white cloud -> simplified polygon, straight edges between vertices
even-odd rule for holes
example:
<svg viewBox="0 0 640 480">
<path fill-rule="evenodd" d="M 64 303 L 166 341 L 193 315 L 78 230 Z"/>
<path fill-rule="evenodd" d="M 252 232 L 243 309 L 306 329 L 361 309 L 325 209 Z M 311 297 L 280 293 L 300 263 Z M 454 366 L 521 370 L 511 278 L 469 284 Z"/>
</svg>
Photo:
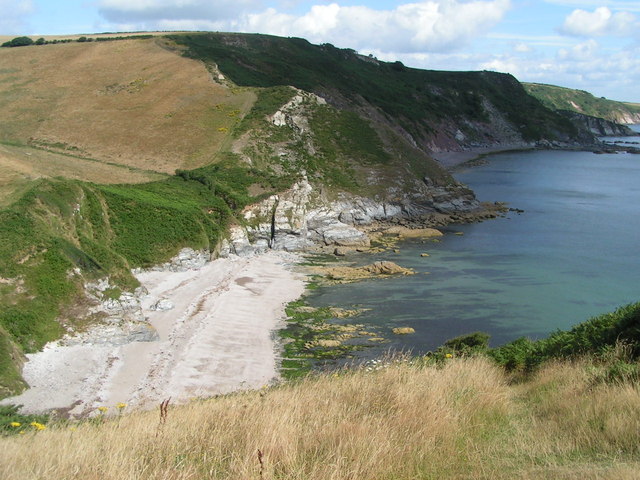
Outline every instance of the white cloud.
<svg viewBox="0 0 640 480">
<path fill-rule="evenodd" d="M 363 6 L 351 6 L 343 7 L 335 3 L 327 5 L 315 5 L 306 14 L 298 16 L 280 13 L 273 9 L 250 15 L 238 26 L 241 30 L 267 33 L 286 36 L 302 36 L 313 42 L 327 42 L 358 49 L 377 49 L 396 52 L 441 51 L 451 51 L 468 43 L 474 38 L 485 33 L 500 21 L 510 6 L 509 0 L 480 0 L 463 2 L 458 0 L 428 0 L 423 2 L 403 4 L 392 10 L 376 10 Z"/>
<path fill-rule="evenodd" d="M 587 61 L 593 59 L 598 52 L 599 45 L 595 40 L 591 39 L 583 43 L 578 44 L 569 49 L 561 49 L 558 51 L 557 58 L 562 61 Z"/>
<path fill-rule="evenodd" d="M 513 47 L 514 51 L 521 53 L 525 53 L 532 52 L 533 48 L 529 45 L 525 43 L 518 43 Z"/>
<path fill-rule="evenodd" d="M 591 39 L 568 48 L 563 48 L 552 54 L 546 55 L 513 52 L 505 54 L 486 55 L 482 58 L 478 58 L 478 64 L 469 65 L 469 69 L 483 69 L 511 73 L 521 81 L 546 83 L 585 90 L 595 95 L 623 101 L 639 101 L 636 86 L 640 81 L 640 59 L 636 47 L 631 46 L 614 53 L 600 46 L 596 41 Z"/>
<path fill-rule="evenodd" d="M 33 12 L 34 8 L 31 0 L 0 0 L 0 33 L 5 34 L 17 34 L 24 33 L 26 23 L 26 19 L 29 14 Z"/>
<path fill-rule="evenodd" d="M 197 30 L 210 29 L 265 33 L 284 36 L 300 36 L 316 43 L 330 42 L 339 46 L 359 49 L 366 48 L 376 48 L 404 52 L 415 51 L 450 51 L 468 43 L 473 39 L 485 33 L 500 21 L 510 6 L 510 0 L 429 0 L 402 4 L 391 10 L 378 10 L 365 6 L 342 6 L 337 3 L 312 5 L 304 14 L 289 14 L 272 8 L 262 9 L 260 0 L 139 0 L 100 0 L 100 13 L 109 21 L 118 24 L 138 24 L 140 29 L 170 29 Z"/>
<path fill-rule="evenodd" d="M 580 9 L 575 10 L 567 16 L 561 29 L 562 32 L 571 35 L 588 37 L 609 35 L 618 36 L 625 36 L 636 32 L 640 25 L 635 15 L 627 12 L 619 12 L 613 13 L 608 7 L 598 7 L 592 12 L 587 11 Z"/>
<path fill-rule="evenodd" d="M 636 0 L 544 0 L 546 3 L 569 7 L 579 7 L 583 8 L 588 7 L 597 7 L 606 6 L 617 10 L 632 11 L 640 11 L 640 3 Z"/>
</svg>

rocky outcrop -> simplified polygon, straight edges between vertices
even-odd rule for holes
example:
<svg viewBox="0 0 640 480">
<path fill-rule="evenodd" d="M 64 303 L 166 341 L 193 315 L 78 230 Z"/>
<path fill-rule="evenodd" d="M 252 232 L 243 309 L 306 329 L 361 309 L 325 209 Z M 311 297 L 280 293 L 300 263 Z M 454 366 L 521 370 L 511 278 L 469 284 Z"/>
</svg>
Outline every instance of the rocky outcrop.
<svg viewBox="0 0 640 480">
<path fill-rule="evenodd" d="M 166 271 L 181 272 L 191 270 L 198 270 L 211 260 L 211 253 L 204 250 L 197 251 L 191 248 L 183 248 L 178 254 L 168 262 L 151 267 L 150 270 L 155 271 Z M 134 269 L 133 273 L 139 272 L 141 269 Z"/>
<path fill-rule="evenodd" d="M 133 342 L 143 342 L 154 341 L 158 339 L 158 333 L 148 322 L 143 313 L 142 306 L 142 300 L 148 296 L 148 291 L 143 287 L 139 287 L 132 292 L 122 291 L 110 283 L 109 278 L 104 278 L 99 280 L 85 284 L 85 294 L 89 302 L 93 304 L 86 312 L 87 318 L 91 318 L 90 326 L 86 331 L 78 332 L 70 328 L 65 336 L 60 341 L 60 345 L 122 345 Z M 151 271 L 166 271 L 177 272 L 201 269 L 211 258 L 211 253 L 206 251 L 197 251 L 190 248 L 184 248 L 173 258 L 168 262 L 152 267 Z M 150 306 L 151 310 L 165 311 L 173 309 L 174 305 L 168 300 L 162 298 Z M 137 269 L 132 273 L 138 273 L 141 269 Z"/>
<path fill-rule="evenodd" d="M 560 111 L 561 114 L 571 119 L 575 123 L 582 125 L 595 135 L 600 136 L 632 136 L 638 134 L 627 126 L 612 122 L 601 118 L 590 116 L 575 112 L 569 111 Z"/>
<path fill-rule="evenodd" d="M 304 178 L 287 191 L 246 208 L 243 213 L 244 225 L 237 225 L 231 228 L 229 236 L 221 245 L 220 256 L 232 254 L 245 255 L 273 249 L 291 251 L 300 251 L 326 247 L 332 250 L 336 247 L 366 248 L 371 244 L 365 228 L 380 222 L 403 223 L 415 221 L 425 224 L 430 222 L 442 225 L 448 219 L 454 219 L 461 215 L 474 212 L 481 212 L 483 208 L 470 190 L 459 184 L 437 186 L 427 178 L 416 192 L 401 194 L 395 192 L 393 200 L 379 200 L 347 194 L 339 194 L 337 199 L 328 200 Z"/>
<path fill-rule="evenodd" d="M 390 261 L 377 261 L 372 264 L 360 267 L 354 267 L 342 265 L 335 266 L 315 267 L 314 271 L 323 276 L 329 281 L 339 283 L 346 283 L 366 279 L 380 277 L 385 277 L 397 275 L 410 275 L 415 273 L 413 270 L 402 267 Z"/>
</svg>

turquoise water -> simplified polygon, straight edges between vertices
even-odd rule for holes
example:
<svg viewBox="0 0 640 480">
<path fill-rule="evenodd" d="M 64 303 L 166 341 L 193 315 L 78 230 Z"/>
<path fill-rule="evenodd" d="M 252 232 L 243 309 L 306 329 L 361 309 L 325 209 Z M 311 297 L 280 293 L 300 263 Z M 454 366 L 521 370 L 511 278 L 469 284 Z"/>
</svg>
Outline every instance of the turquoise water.
<svg viewBox="0 0 640 480">
<path fill-rule="evenodd" d="M 389 343 L 362 351 L 364 357 L 379 355 L 384 349 L 409 350 L 417 354 L 431 350 L 454 336 L 478 330 L 490 333 L 493 346 L 524 336 L 537 338 L 557 329 L 565 329 L 590 317 L 640 299 L 640 156 L 628 154 L 597 155 L 583 152 L 538 151 L 493 155 L 485 164 L 458 172 L 455 177 L 470 186 L 481 201 L 507 201 L 510 207 L 522 209 L 524 213 L 509 212 L 507 217 L 476 224 L 449 226 L 440 242 L 405 242 L 399 245 L 400 252 L 375 255 L 354 255 L 348 259 L 362 265 L 378 259 L 387 259 L 418 271 L 418 275 L 389 279 L 379 279 L 319 289 L 310 296 L 310 304 L 317 306 L 335 305 L 345 307 L 357 306 L 371 309 L 356 319 L 391 339 Z M 415 335 L 394 336 L 390 329 L 401 326 L 414 327 Z M 430 257 L 420 257 L 425 251 Z"/>
</svg>

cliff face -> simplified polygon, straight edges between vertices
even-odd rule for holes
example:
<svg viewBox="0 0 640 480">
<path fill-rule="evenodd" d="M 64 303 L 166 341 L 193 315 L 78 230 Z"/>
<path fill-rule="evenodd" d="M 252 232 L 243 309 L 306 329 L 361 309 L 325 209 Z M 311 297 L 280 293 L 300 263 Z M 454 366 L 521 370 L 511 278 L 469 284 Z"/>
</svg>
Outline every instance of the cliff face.
<svg viewBox="0 0 640 480">
<path fill-rule="evenodd" d="M 596 136 L 633 136 L 638 134 L 628 127 L 628 126 L 601 118 L 570 111 L 561 111 L 560 113 L 570 119 L 575 123 L 583 126 Z"/>
<path fill-rule="evenodd" d="M 371 115 L 369 123 L 354 115 L 347 116 L 331 106 L 320 96 L 299 90 L 292 90 L 291 99 L 236 141 L 233 148 L 244 162 L 254 165 L 263 164 L 273 172 L 296 171 L 297 179 L 291 187 L 243 209 L 239 225 L 231 228 L 229 238 L 222 243 L 221 254 L 246 254 L 272 249 L 293 251 L 341 247 L 369 247 L 369 239 L 363 229 L 381 222 L 428 224 L 432 226 L 483 217 L 485 211 L 468 188 L 456 182 L 446 171 L 394 130 L 389 122 Z"/>
<path fill-rule="evenodd" d="M 295 251 L 320 249 L 331 251 L 336 247 L 366 248 L 371 244 L 365 228 L 381 223 L 418 224 L 437 226 L 457 221 L 461 222 L 493 216 L 476 199 L 472 192 L 461 185 L 435 186 L 426 179 L 421 190 L 385 201 L 345 194 L 334 200 L 329 200 L 304 179 L 288 190 L 257 204 L 248 206 L 243 213 L 244 224 L 231 227 L 229 239 L 223 241 L 220 253 L 223 257 L 231 253 L 241 255 L 256 253 L 272 249 Z"/>
</svg>

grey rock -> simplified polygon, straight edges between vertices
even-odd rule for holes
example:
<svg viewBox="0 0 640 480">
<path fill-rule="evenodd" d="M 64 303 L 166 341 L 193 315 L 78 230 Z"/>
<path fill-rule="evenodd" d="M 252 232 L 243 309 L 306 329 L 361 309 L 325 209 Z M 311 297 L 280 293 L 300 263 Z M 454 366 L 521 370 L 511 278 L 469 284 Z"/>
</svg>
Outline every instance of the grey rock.
<svg viewBox="0 0 640 480">
<path fill-rule="evenodd" d="M 153 304 L 150 308 L 151 310 L 160 311 L 166 311 L 170 310 L 174 308 L 174 305 L 170 300 L 166 299 L 160 299 L 160 300 Z"/>
</svg>

